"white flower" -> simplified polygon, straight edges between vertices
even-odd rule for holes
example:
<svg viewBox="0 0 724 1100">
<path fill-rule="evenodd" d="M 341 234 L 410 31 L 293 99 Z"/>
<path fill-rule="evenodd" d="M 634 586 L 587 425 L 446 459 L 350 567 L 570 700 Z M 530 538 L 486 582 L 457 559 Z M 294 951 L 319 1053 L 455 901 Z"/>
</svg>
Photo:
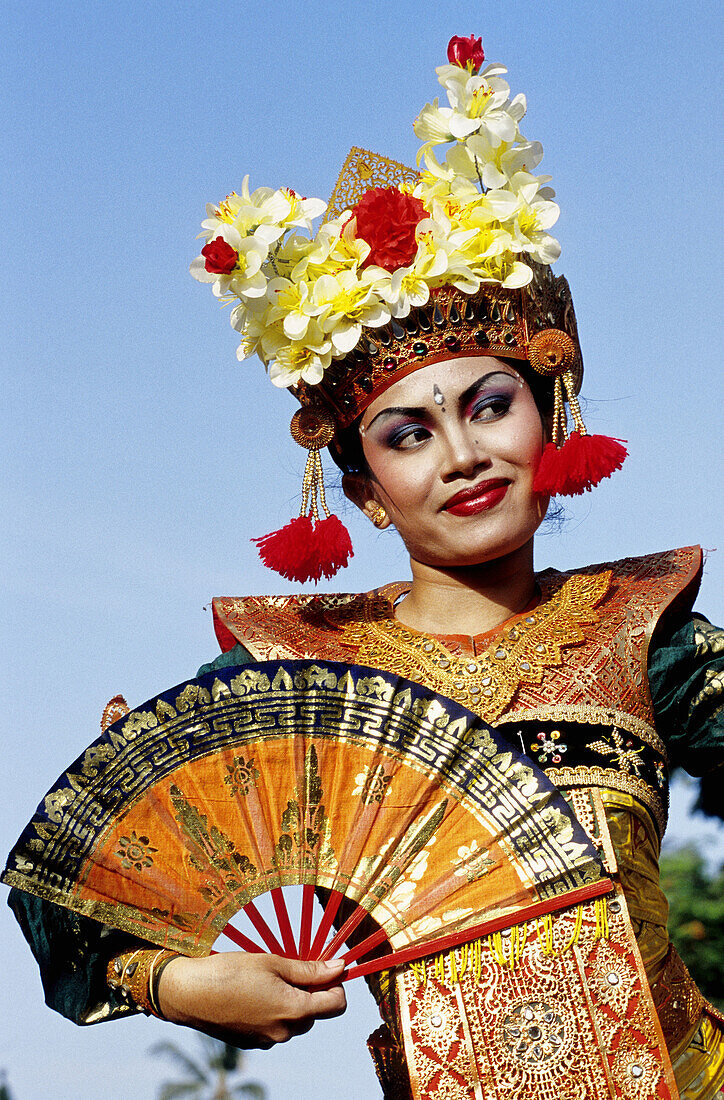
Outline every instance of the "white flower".
<svg viewBox="0 0 724 1100">
<path fill-rule="evenodd" d="M 528 253 L 541 263 L 548 264 L 554 263 L 560 256 L 560 244 L 547 231 L 558 220 L 559 208 L 556 203 L 543 199 L 536 199 L 535 201 L 522 203 L 516 215 L 513 232 L 515 239 L 514 250 Z"/>
<path fill-rule="evenodd" d="M 286 278 L 279 277 L 269 281 L 266 290 L 266 295 L 271 304 L 268 314 L 269 324 L 281 319 L 283 323 L 283 331 L 290 341 L 299 341 L 304 339 L 311 319 L 320 313 L 320 308 L 311 301 L 309 284 L 305 282 L 294 282 Z"/>
<path fill-rule="evenodd" d="M 269 368 L 270 379 L 278 388 L 288 388 L 302 380 L 311 385 L 318 384 L 322 379 L 325 371 L 331 362 L 332 352 L 331 343 L 314 321 L 309 327 L 304 342 L 282 342 L 283 337 L 268 341 L 264 346 L 272 348 L 276 342 L 281 345 L 269 355 L 274 357 Z"/>
<path fill-rule="evenodd" d="M 343 270 L 334 275 L 330 274 L 320 276 L 314 284 L 312 298 L 319 311 L 319 320 L 324 332 L 329 334 L 335 354 L 342 357 L 355 347 L 360 338 L 362 325 L 376 327 L 385 323 L 390 319 L 390 311 L 374 291 L 374 284 L 382 282 L 383 272 L 375 268 L 360 272 L 356 269 Z"/>
<path fill-rule="evenodd" d="M 387 277 L 387 282 L 380 288 L 379 293 L 390 308 L 391 315 L 396 318 L 403 318 L 408 316 L 412 308 L 424 306 L 429 299 L 430 293 L 429 284 L 415 266 L 408 268 L 400 268 Z M 445 256 L 443 267 L 447 268 L 447 261 Z"/>
<path fill-rule="evenodd" d="M 483 73 L 472 75 L 457 66 L 449 66 L 441 80 L 447 91 L 450 108 L 439 108 L 437 99 L 423 108 L 414 124 L 415 133 L 425 143 L 438 144 L 454 140 L 463 141 L 474 133 L 483 132 L 494 147 L 503 142 L 513 142 L 518 132 L 518 123 L 526 111 L 525 97 L 519 96 L 509 101 L 509 85 L 489 68 Z"/>
</svg>

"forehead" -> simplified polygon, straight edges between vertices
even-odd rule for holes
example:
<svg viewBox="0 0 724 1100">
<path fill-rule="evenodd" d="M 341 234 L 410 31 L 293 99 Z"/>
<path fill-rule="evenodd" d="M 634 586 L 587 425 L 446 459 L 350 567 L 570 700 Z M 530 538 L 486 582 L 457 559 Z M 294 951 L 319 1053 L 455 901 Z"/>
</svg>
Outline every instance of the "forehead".
<svg viewBox="0 0 724 1100">
<path fill-rule="evenodd" d="M 384 409 L 397 406 L 422 406 L 433 400 L 433 389 L 437 386 L 447 400 L 453 400 L 481 378 L 492 372 L 504 372 L 519 381 L 521 377 L 509 362 L 490 356 L 471 356 L 447 359 L 439 363 L 429 364 L 398 380 L 373 401 L 368 408 L 363 419 L 367 422 Z"/>
</svg>

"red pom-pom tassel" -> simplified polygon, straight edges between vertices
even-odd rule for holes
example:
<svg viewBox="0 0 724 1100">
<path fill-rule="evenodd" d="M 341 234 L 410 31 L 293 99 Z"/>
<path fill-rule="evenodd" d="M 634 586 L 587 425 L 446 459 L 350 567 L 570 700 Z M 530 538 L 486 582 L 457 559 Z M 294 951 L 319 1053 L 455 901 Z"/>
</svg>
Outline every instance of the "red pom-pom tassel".
<svg viewBox="0 0 724 1100">
<path fill-rule="evenodd" d="M 258 545 L 260 557 L 264 564 L 289 580 L 303 583 L 309 580 L 317 581 L 323 576 L 331 579 L 341 567 L 346 566 L 353 553 L 351 541 L 348 531 L 336 515 L 331 515 L 317 522 L 308 515 L 295 518 L 279 530 L 251 540 Z"/>
<path fill-rule="evenodd" d="M 556 448 L 555 444 L 549 442 L 544 449 L 533 484 L 534 492 L 549 495 L 579 495 L 589 490 L 621 467 L 628 453 L 622 441 L 607 436 L 580 434 L 574 430 L 561 448 Z"/>
</svg>

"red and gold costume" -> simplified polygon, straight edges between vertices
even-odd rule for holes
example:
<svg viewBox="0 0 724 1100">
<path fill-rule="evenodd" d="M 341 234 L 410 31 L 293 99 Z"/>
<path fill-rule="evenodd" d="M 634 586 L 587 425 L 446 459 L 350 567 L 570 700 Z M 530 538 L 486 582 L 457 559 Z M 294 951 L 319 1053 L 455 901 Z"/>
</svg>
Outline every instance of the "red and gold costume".
<svg viewBox="0 0 724 1100">
<path fill-rule="evenodd" d="M 394 671 L 459 701 L 495 726 L 509 727 L 584 816 L 586 803 L 576 796 L 595 789 L 605 810 L 605 844 L 610 844 L 640 954 L 671 1057 L 680 1096 L 708 1100 L 724 1085 L 724 1034 L 721 1017 L 705 1003 L 668 940 L 666 929 L 667 902 L 658 885 L 658 858 L 667 812 L 669 762 L 666 746 L 657 732 L 647 673 L 649 647 L 663 613 L 672 617 L 691 606 L 698 585 L 702 555 L 696 547 L 564 573 L 549 570 L 537 576 L 541 602 L 480 638 L 426 636 L 400 624 L 394 618 L 394 603 L 409 587 L 401 582 L 364 595 L 229 598 L 214 600 L 215 628 L 224 652 L 240 644 L 256 659 L 319 657 Z M 442 984 L 429 1006 L 431 981 L 410 967 L 383 1000 L 394 1037 L 379 1035 L 371 1045 L 382 1075 L 392 1081 L 390 1095 L 401 1095 L 399 1051 L 419 1048 L 411 1066 L 415 1089 L 429 1087 L 430 1077 L 446 1068 L 448 1095 L 467 1096 L 464 1066 L 476 1063 L 473 1051 L 491 1037 L 443 1028 L 444 1041 L 430 1024 L 416 1030 L 410 1018 L 423 1003 L 418 1018 L 443 1019 Z M 523 955 L 514 968 L 519 996 L 535 1004 L 538 977 Z M 456 1011 L 469 1018 L 454 990 L 464 988 L 464 979 L 445 990 Z M 566 1073 L 555 1060 L 549 1069 L 558 1096 Z M 581 1061 L 571 1064 L 570 1087 L 581 1072 Z M 507 972 L 491 963 L 487 982 Z M 483 1076 L 484 1096 L 500 1096 Z M 485 1075 L 479 1061 L 474 1074 Z"/>
</svg>

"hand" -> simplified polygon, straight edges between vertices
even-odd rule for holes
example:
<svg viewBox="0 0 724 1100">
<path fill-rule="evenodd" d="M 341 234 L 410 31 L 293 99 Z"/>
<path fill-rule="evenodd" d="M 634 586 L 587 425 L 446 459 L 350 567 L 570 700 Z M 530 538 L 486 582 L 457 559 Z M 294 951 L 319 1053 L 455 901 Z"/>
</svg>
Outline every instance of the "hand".
<svg viewBox="0 0 724 1100">
<path fill-rule="evenodd" d="M 177 957 L 166 966 L 159 981 L 158 1000 L 163 1017 L 173 1022 L 189 1026 L 240 1047 L 264 1049 L 310 1030 L 317 1019 L 340 1016 L 346 1009 L 345 993 L 339 979 L 344 968 L 343 960 L 320 962 L 287 959 L 276 955 L 235 952 L 224 952 L 204 958 Z"/>
</svg>

